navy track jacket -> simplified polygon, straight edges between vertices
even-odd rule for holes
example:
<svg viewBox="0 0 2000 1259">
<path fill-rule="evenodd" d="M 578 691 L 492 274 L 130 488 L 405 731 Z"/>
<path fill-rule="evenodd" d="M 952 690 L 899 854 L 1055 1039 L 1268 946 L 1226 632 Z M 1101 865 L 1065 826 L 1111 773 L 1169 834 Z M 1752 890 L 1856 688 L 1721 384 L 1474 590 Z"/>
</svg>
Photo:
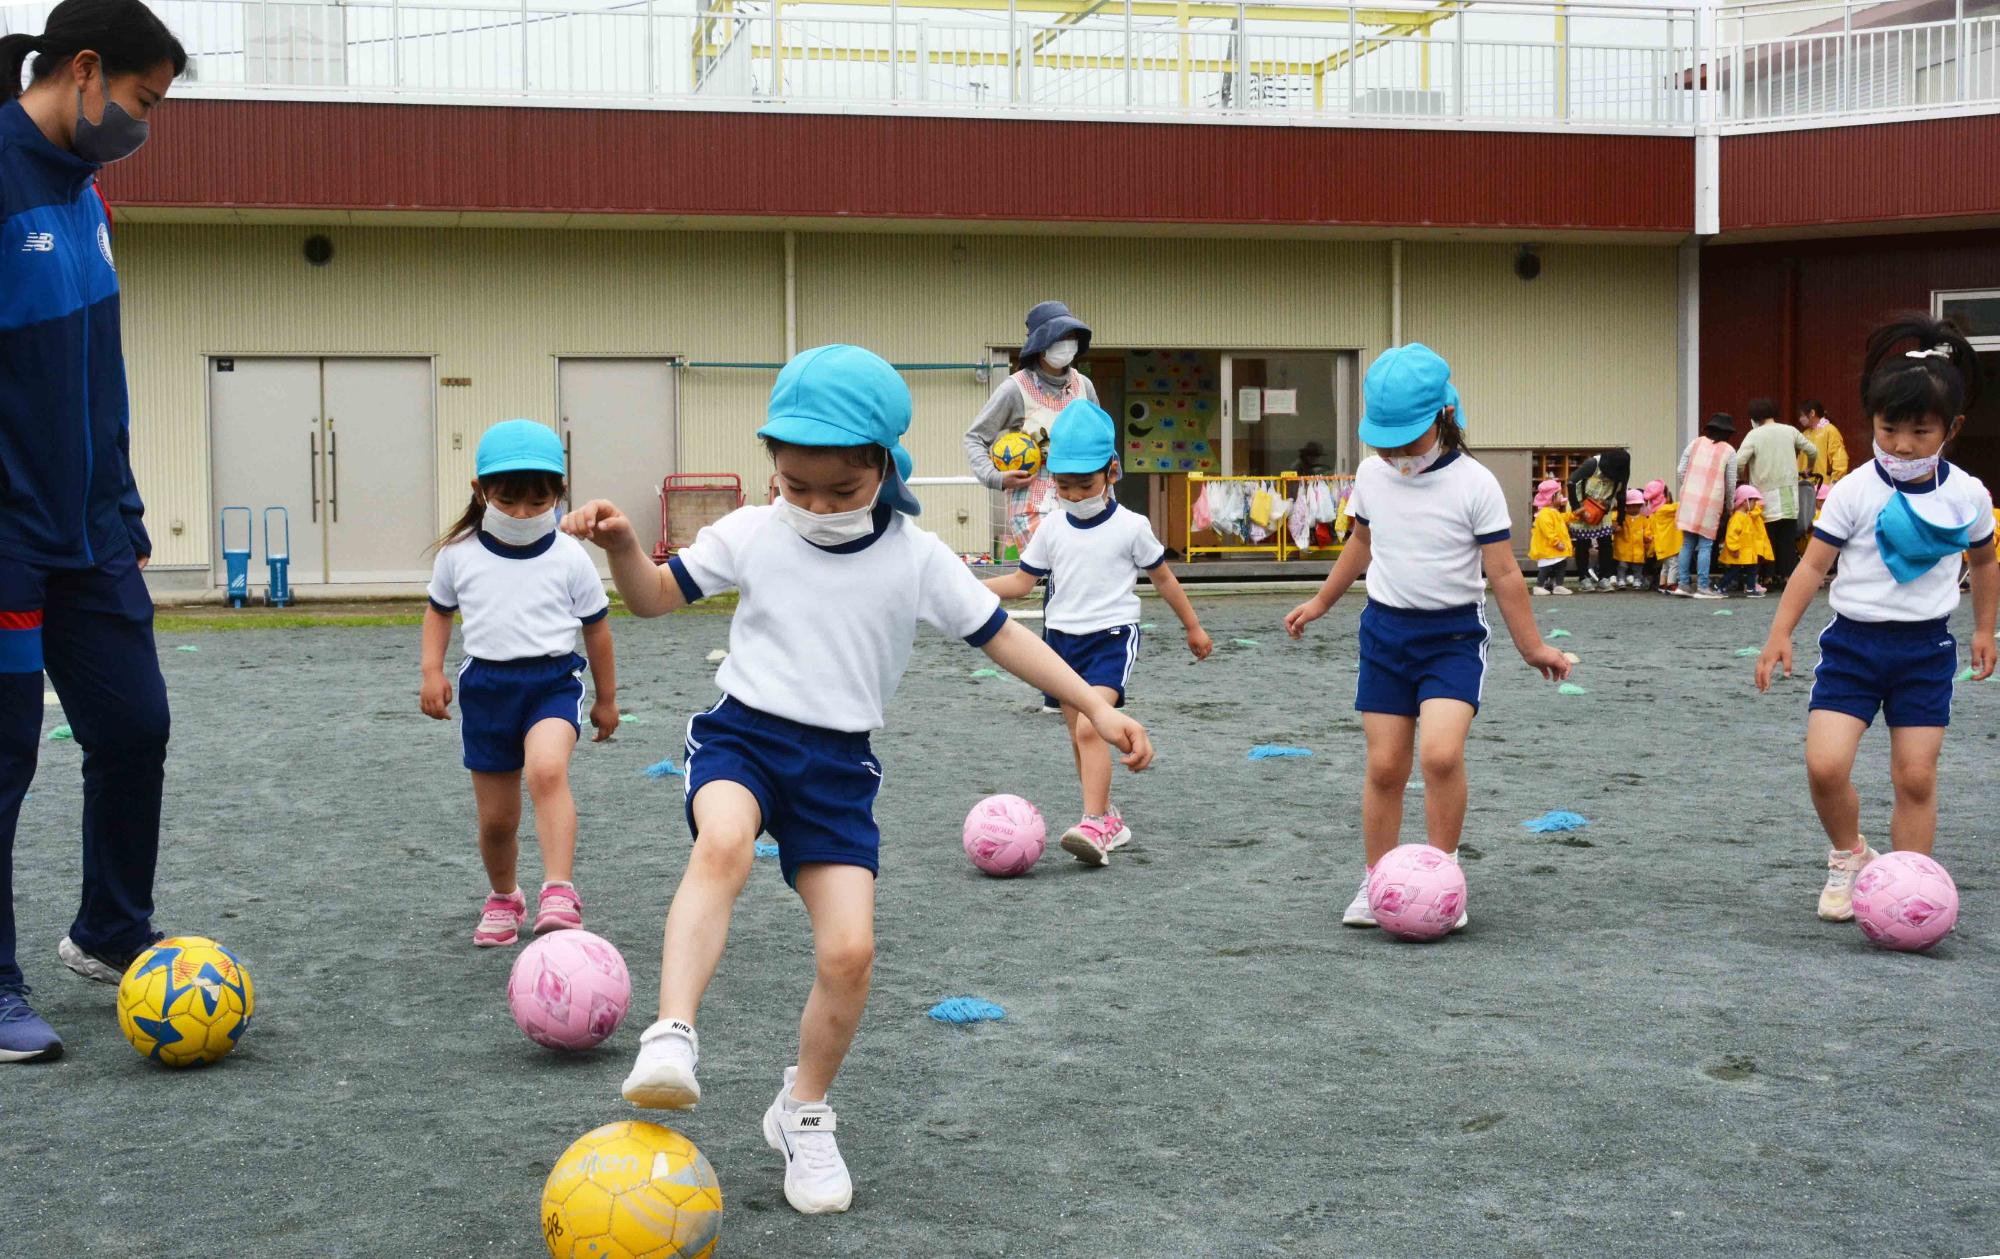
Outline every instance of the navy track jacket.
<svg viewBox="0 0 2000 1259">
<path fill-rule="evenodd" d="M 98 167 L 48 142 L 16 99 L 0 106 L 0 558 L 53 568 L 91 568 L 135 550 L 142 557 L 152 551 L 129 458 L 127 393 L 120 338 L 119 294 L 106 208 L 93 183 Z"/>
</svg>

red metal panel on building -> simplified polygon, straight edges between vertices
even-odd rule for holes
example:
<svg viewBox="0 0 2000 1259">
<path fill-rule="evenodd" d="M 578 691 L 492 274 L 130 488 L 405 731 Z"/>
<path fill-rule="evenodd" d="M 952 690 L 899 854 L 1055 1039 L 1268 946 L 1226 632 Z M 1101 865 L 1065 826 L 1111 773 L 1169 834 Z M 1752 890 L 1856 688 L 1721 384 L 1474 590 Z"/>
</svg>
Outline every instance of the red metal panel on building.
<svg viewBox="0 0 2000 1259">
<path fill-rule="evenodd" d="M 1876 125 L 1772 132 L 1723 137 L 1720 142 L 1721 231 L 1860 223 L 1905 223 L 2000 214 L 2000 114 Z"/>
<path fill-rule="evenodd" d="M 764 114 L 182 99 L 158 120 L 158 141 L 105 176 L 113 200 L 127 205 L 439 210 L 1315 226 L 1562 229 L 1680 232 L 1692 230 L 1693 144 L 1685 137 L 1435 130 L 1102 123 L 786 113 Z"/>
</svg>

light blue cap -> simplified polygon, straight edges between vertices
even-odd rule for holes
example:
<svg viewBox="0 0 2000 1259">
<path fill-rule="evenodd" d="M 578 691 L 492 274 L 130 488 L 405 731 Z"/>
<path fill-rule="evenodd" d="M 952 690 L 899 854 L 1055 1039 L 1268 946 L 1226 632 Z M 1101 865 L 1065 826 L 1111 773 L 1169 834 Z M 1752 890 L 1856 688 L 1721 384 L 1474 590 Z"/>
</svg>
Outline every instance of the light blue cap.
<svg viewBox="0 0 2000 1259">
<path fill-rule="evenodd" d="M 1460 407 L 1459 394 L 1450 381 L 1451 368 L 1443 358 L 1421 343 L 1412 343 L 1385 351 L 1370 365 L 1363 382 L 1364 412 L 1358 432 L 1363 442 L 1376 449 L 1391 449 L 1413 443 L 1436 419 L 1445 406 Z M 1462 429 L 1466 418 L 1461 407 L 1456 420 Z"/>
<path fill-rule="evenodd" d="M 1104 469 L 1117 457 L 1117 427 L 1111 416 L 1099 405 L 1085 398 L 1079 398 L 1067 404 L 1057 416 L 1051 428 L 1047 468 L 1051 474 L 1092 474 Z"/>
<path fill-rule="evenodd" d="M 913 404 L 907 385 L 891 365 L 876 354 L 857 346 L 835 344 L 811 349 L 796 356 L 781 370 L 771 393 L 765 424 L 756 435 L 801 446 L 831 447 L 882 446 L 892 454 L 891 470 L 885 480 L 879 500 L 908 515 L 919 515 L 922 507 L 907 485 L 914 463 L 899 441 L 910 425 Z"/>
<path fill-rule="evenodd" d="M 526 419 L 512 419 L 494 425 L 481 437 L 476 453 L 476 475 L 481 478 L 510 471 L 545 471 L 561 476 L 566 475 L 563 443 L 554 431 L 542 424 Z"/>
</svg>

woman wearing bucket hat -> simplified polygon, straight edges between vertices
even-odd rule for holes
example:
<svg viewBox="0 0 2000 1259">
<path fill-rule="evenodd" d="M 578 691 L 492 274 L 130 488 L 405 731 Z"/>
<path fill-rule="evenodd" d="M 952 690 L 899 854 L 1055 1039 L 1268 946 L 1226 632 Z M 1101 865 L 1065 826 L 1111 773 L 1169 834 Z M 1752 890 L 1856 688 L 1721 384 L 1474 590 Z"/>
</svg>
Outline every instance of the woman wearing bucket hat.
<svg viewBox="0 0 2000 1259">
<path fill-rule="evenodd" d="M 66 966 L 83 977 L 115 986 L 132 959 L 158 937 L 151 920 L 170 718 L 153 635 L 153 607 L 141 573 L 152 551 L 129 455 L 129 414 L 121 346 L 119 289 L 109 218 L 94 179 L 101 168 L 135 152 L 147 137 L 149 116 L 187 65 L 186 52 L 160 19 L 139 0 L 66 0 L 49 11 L 41 33 L 0 36 L 0 216 L 9 230 L 0 257 L 0 673 L 0 1063 L 59 1057 L 61 1040 L 32 1009 L 15 959 L 11 853 L 20 804 L 33 778 L 44 715 L 43 674 L 57 694 L 83 753 L 83 896 L 75 920 L 56 950 Z"/>
<path fill-rule="evenodd" d="M 1073 365 L 1089 348 L 1092 331 L 1060 301 L 1044 301 L 1031 308 L 1025 320 L 1027 332 L 1019 357 L 1020 369 L 1001 381 L 966 433 L 965 450 L 971 471 L 987 488 L 1004 491 L 1005 517 L 999 530 L 1018 551 L 1023 550 L 1044 515 L 1056 509 L 1054 482 L 1042 468 L 1004 472 L 995 467 L 989 450 L 1004 431 L 1020 431 L 1044 446 L 1056 415 L 1077 398 L 1098 402 L 1094 384 Z"/>
<path fill-rule="evenodd" d="M 1676 522 L 1684 538 L 1678 563 L 1680 582 L 1674 594 L 1712 600 L 1723 597 L 1711 582 L 1711 567 L 1726 511 L 1735 493 L 1737 482 L 1736 451 L 1729 441 L 1735 430 L 1735 420 L 1726 412 L 1713 413 L 1701 434 L 1685 450 L 1677 466 L 1680 485 Z"/>
</svg>

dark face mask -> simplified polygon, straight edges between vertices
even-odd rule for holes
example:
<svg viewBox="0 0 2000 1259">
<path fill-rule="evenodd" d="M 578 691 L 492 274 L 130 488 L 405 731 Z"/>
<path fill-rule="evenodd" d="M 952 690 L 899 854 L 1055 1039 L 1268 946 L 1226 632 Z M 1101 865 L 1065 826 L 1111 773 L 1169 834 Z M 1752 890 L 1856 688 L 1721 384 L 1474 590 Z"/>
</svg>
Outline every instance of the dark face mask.
<svg viewBox="0 0 2000 1259">
<path fill-rule="evenodd" d="M 86 161 L 102 165 L 118 161 L 133 154 L 147 141 L 150 125 L 144 120 L 135 118 L 106 94 L 102 122 L 92 124 L 83 109 L 83 91 L 79 88 L 77 95 L 77 120 L 71 144 L 72 152 Z"/>
</svg>

